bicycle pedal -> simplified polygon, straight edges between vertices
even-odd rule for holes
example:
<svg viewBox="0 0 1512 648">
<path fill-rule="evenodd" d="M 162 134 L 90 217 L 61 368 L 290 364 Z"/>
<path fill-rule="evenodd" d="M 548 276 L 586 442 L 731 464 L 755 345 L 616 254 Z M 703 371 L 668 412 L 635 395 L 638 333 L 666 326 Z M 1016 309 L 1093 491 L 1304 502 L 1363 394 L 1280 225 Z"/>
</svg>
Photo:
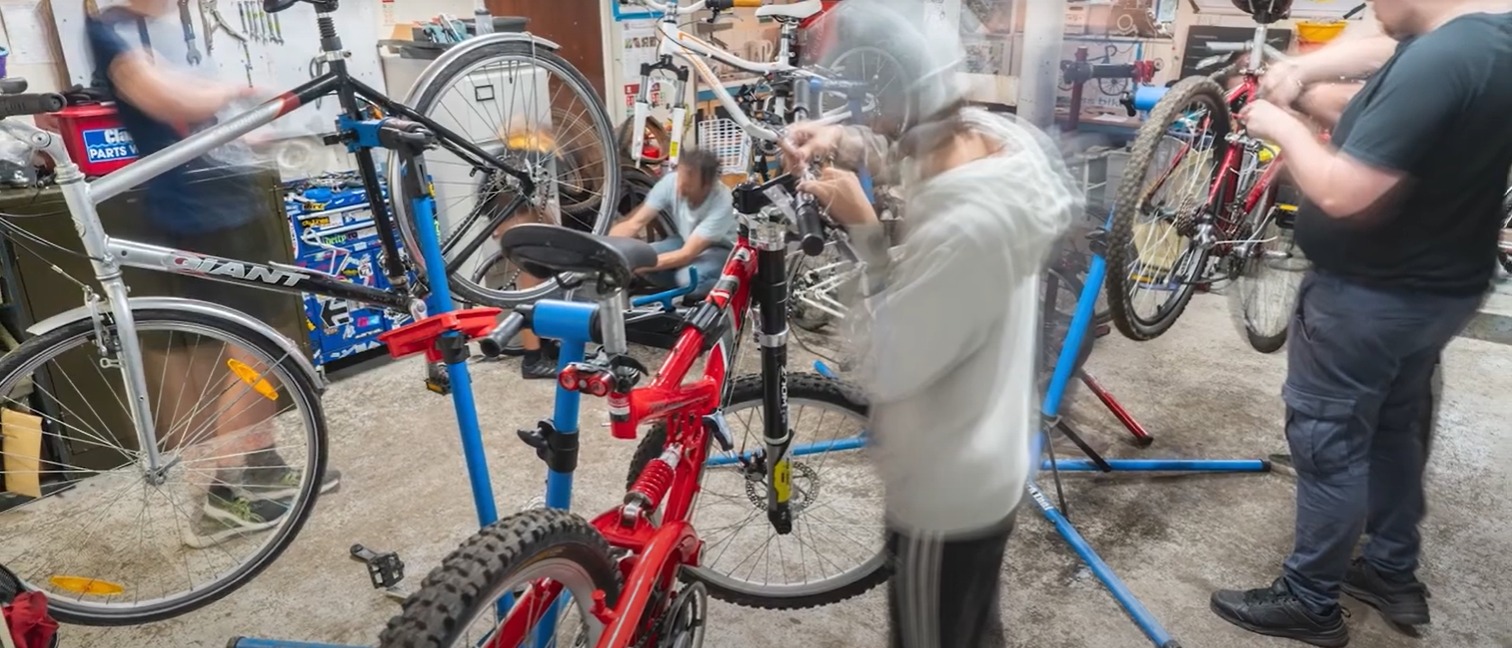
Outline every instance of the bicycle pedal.
<svg viewBox="0 0 1512 648">
<path fill-rule="evenodd" d="M 445 365 L 437 363 L 428 365 L 426 373 L 425 385 L 428 390 L 439 395 L 447 395 L 451 393 L 451 386 L 449 377 Z"/>
<path fill-rule="evenodd" d="M 351 558 L 363 563 L 367 568 L 370 579 L 375 589 L 392 590 L 405 578 L 405 565 L 396 552 L 376 552 L 367 548 L 360 544 L 354 544 L 349 551 Z"/>
</svg>

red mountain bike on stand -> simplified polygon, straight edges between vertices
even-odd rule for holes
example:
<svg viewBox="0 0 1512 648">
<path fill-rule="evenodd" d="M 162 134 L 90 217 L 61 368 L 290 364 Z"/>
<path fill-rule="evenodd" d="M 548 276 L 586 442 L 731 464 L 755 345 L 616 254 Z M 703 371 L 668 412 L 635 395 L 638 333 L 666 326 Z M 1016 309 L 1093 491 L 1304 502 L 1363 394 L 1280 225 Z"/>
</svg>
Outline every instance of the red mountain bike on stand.
<svg viewBox="0 0 1512 648">
<path fill-rule="evenodd" d="M 1267 16 L 1259 16 L 1252 42 L 1208 44 L 1218 55 L 1199 63 L 1198 69 L 1221 69 L 1210 76 L 1194 76 L 1179 81 L 1161 97 L 1138 132 L 1116 197 L 1108 238 L 1108 301 L 1113 321 L 1122 334 L 1139 342 L 1161 336 L 1178 320 L 1196 288 L 1231 279 L 1230 303 L 1252 348 L 1269 354 L 1282 346 L 1300 280 L 1308 264 L 1292 240 L 1293 206 L 1279 202 L 1276 191 L 1281 152 L 1273 145 L 1249 135 L 1234 116 L 1257 97 L 1265 60 L 1283 60 L 1285 56 L 1265 42 Z"/>
<path fill-rule="evenodd" d="M 783 176 L 763 185 L 748 183 L 735 190 L 735 207 L 741 218 L 740 237 L 707 300 L 687 314 L 681 333 L 659 372 L 652 374 L 627 353 L 623 293 L 638 270 L 655 266 L 657 254 L 644 242 L 536 225 L 512 227 L 501 240 L 509 259 L 536 276 L 581 276 L 596 283 L 598 304 L 546 300 L 520 307 L 487 339 L 508 341 L 527 321 L 540 336 L 564 340 L 556 412 L 575 411 L 579 394 L 607 398 L 612 436 L 634 440 L 643 424 L 651 424 L 636 455 L 622 504 L 589 520 L 567 511 L 578 442 L 573 421 L 560 418 L 522 434 L 548 464 L 547 509 L 526 511 L 484 528 L 443 561 L 382 634 L 382 647 L 669 646 L 696 648 L 702 644 L 708 596 L 748 606 L 785 609 L 818 606 L 858 595 L 886 579 L 879 489 L 875 481 L 841 469 L 841 478 L 820 483 L 821 471 L 850 461 L 854 470 L 867 470 L 866 457 L 844 452 L 863 445 L 852 437 L 838 441 L 795 443 L 803 416 L 788 417 L 788 406 L 823 401 L 841 412 L 841 420 L 817 421 L 825 430 L 847 418 L 864 423 L 865 405 L 855 389 L 815 375 L 795 375 L 790 388 L 786 371 L 786 260 L 791 227 L 796 224 L 802 249 L 813 255 L 823 249 L 824 234 L 817 208 L 809 198 L 792 199 L 793 177 Z M 729 381 L 749 307 L 757 310 L 762 373 Z M 824 540 L 788 549 L 791 555 L 829 555 L 808 566 L 758 569 L 751 560 L 774 553 L 793 539 Z M 764 421 L 755 447 L 744 449 L 730 426 L 759 412 Z M 736 496 L 719 496 L 710 486 L 718 472 L 731 473 L 743 487 Z M 874 514 L 855 513 L 863 507 L 834 505 L 834 498 L 849 492 L 874 499 Z M 765 539 L 730 544 L 726 538 L 746 527 L 767 527 Z M 734 519 L 719 527 L 708 523 L 715 510 L 696 511 L 708 498 Z M 838 543 L 865 545 L 852 557 L 836 557 Z M 825 510 L 842 511 L 837 522 L 815 525 L 816 516 Z M 580 342 L 592 339 L 603 347 L 584 359 Z M 702 358 L 704 375 L 688 379 L 689 370 Z M 783 574 L 800 580 L 774 584 Z"/>
</svg>

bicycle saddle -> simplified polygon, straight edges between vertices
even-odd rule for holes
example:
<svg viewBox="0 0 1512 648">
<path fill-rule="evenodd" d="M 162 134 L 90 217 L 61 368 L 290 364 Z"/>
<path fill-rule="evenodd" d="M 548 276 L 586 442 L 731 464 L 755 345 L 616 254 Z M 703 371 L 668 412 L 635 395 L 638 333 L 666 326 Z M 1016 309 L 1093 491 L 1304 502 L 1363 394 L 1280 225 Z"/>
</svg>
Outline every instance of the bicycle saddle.
<svg viewBox="0 0 1512 648">
<path fill-rule="evenodd" d="M 502 252 L 523 270 L 538 277 L 549 277 L 563 273 L 586 273 L 610 280 L 611 285 L 621 287 L 628 286 L 638 270 L 655 267 L 658 254 L 649 244 L 634 238 L 599 236 L 553 225 L 539 224 L 523 224 L 508 229 L 501 238 Z"/>
<path fill-rule="evenodd" d="M 800 20 L 808 18 L 820 12 L 823 8 L 821 0 L 804 0 L 789 4 L 766 4 L 756 9 L 755 14 L 758 18 L 767 17 L 777 17 Z"/>
<path fill-rule="evenodd" d="M 269 14 L 277 13 L 287 9 L 298 3 L 301 0 L 263 0 L 263 11 Z"/>
</svg>

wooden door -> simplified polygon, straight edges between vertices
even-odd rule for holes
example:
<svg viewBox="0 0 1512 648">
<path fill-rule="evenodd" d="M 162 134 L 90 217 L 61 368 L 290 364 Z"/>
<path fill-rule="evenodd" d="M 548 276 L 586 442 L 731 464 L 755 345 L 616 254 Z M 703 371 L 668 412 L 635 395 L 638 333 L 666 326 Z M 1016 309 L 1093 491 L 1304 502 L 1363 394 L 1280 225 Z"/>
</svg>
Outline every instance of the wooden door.
<svg viewBox="0 0 1512 648">
<path fill-rule="evenodd" d="M 528 18 L 527 30 L 561 45 L 560 54 L 588 79 L 601 99 L 605 96 L 604 43 L 604 36 L 601 21 L 600 5 L 604 0 L 488 0 L 488 8 L 494 16 L 520 16 Z"/>
</svg>

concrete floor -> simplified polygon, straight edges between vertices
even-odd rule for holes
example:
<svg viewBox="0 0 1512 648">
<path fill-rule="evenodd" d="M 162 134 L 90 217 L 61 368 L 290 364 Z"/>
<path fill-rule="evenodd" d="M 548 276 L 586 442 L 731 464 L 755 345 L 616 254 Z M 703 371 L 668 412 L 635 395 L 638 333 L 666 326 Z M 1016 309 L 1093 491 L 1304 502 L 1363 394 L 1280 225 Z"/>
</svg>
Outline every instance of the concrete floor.
<svg viewBox="0 0 1512 648">
<path fill-rule="evenodd" d="M 414 584 L 475 528 L 450 402 L 422 390 L 416 360 L 383 365 L 334 384 L 326 400 L 335 465 L 345 472 L 343 489 L 322 499 L 306 530 L 278 563 L 240 591 L 200 612 L 152 626 L 114 629 L 63 628 L 63 647 L 220 647 L 236 634 L 370 646 L 398 605 L 370 588 L 363 568 L 346 557 L 351 543 L 401 552 Z M 1213 588 L 1262 585 L 1274 577 L 1291 541 L 1292 483 L 1281 474 L 1180 477 L 1072 476 L 1066 480 L 1073 522 L 1183 646 L 1237 648 L 1301 645 L 1249 635 L 1216 619 L 1206 607 Z M 1350 601 L 1352 645 L 1375 648 L 1508 648 L 1512 640 L 1512 450 L 1504 421 L 1512 417 L 1512 347 L 1461 339 L 1448 349 L 1441 429 L 1430 471 L 1432 506 L 1425 528 L 1424 580 L 1431 586 L 1434 623 L 1418 639 L 1400 635 L 1369 609 Z M 1236 335 L 1221 297 L 1199 296 L 1169 335 L 1140 345 L 1114 335 L 1103 339 L 1088 366 L 1158 438 L 1151 449 L 1137 450 L 1085 390 L 1076 395 L 1072 413 L 1095 445 L 1113 456 L 1249 458 L 1284 452 L 1279 395 L 1285 357 L 1254 354 Z M 1150 644 L 1035 510 L 1026 510 L 1009 551 L 1003 606 L 1012 646 L 1138 648 Z M 478 365 L 475 377 L 501 510 L 514 511 L 541 492 L 541 466 L 513 433 L 550 410 L 551 383 L 521 383 L 514 363 Z M 828 608 L 791 612 L 751 611 L 715 602 L 707 645 L 720 648 L 761 645 L 780 627 L 789 646 L 884 646 L 884 597 L 874 592 Z M 598 427 L 604 411 L 595 403 L 585 408 L 583 460 L 578 472 L 577 510 L 598 511 L 618 500 L 632 443 L 613 440 Z"/>
</svg>

